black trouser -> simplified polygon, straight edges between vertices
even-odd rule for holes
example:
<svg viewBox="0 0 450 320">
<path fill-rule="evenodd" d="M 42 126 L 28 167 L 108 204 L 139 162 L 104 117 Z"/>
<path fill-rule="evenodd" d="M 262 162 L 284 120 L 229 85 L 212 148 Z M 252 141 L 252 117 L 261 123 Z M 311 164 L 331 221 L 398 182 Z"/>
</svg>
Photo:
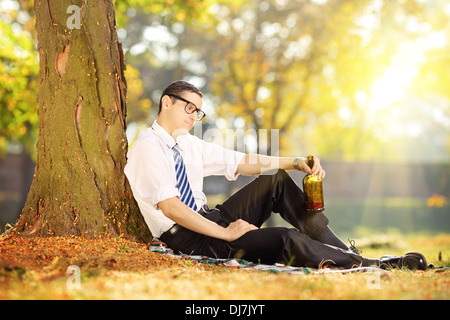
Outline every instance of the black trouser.
<svg viewBox="0 0 450 320">
<path fill-rule="evenodd" d="M 279 170 L 275 175 L 261 175 L 233 195 L 209 213 L 203 213 L 204 217 L 224 227 L 238 219 L 243 219 L 259 228 L 268 219 L 272 212 L 278 213 L 295 228 L 274 227 L 258 229 L 247 233 L 235 241 L 229 242 L 197 233 L 177 225 L 175 234 L 168 231 L 159 237 L 172 249 L 186 254 L 201 255 L 219 258 L 230 258 L 237 257 L 258 263 L 268 264 L 279 263 L 289 263 L 293 266 L 303 266 L 316 268 L 325 262 L 339 267 L 350 268 L 356 266 L 366 266 L 372 264 L 370 260 L 364 258 L 348 250 L 323 243 L 317 240 L 327 227 L 328 219 L 321 213 L 308 213 L 306 209 L 304 193 L 284 170 Z"/>
</svg>

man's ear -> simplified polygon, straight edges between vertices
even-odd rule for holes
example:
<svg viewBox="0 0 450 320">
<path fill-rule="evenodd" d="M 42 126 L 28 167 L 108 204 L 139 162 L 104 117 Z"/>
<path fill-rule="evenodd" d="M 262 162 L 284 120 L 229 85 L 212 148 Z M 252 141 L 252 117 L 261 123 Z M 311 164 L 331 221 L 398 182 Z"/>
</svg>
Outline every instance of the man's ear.
<svg viewBox="0 0 450 320">
<path fill-rule="evenodd" d="M 168 95 L 164 95 L 162 98 L 162 108 L 167 110 L 171 103 L 171 99 Z"/>
</svg>

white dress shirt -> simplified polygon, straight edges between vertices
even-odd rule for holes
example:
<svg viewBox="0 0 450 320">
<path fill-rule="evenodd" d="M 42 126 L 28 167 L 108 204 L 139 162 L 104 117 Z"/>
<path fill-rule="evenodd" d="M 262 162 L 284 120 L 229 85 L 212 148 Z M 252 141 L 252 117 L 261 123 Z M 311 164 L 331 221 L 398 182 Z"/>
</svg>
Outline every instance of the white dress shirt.
<svg viewBox="0 0 450 320">
<path fill-rule="evenodd" d="M 206 197 L 203 191 L 203 177 L 214 175 L 223 175 L 229 180 L 234 180 L 238 177 L 237 168 L 245 153 L 243 153 L 227 149 L 215 144 L 206 142 L 188 133 L 184 135 L 178 136 L 176 140 L 162 127 L 155 120 L 150 128 L 143 132 L 129 150 L 127 157 L 127 162 L 124 171 L 128 179 L 134 196 L 139 206 L 141 212 L 153 236 L 158 237 L 176 223 L 164 215 L 158 207 L 158 203 L 173 197 L 180 196 L 177 186 L 177 182 L 175 170 L 174 156 L 172 148 L 177 142 L 186 167 L 187 176 L 198 208 L 206 204 Z"/>
</svg>

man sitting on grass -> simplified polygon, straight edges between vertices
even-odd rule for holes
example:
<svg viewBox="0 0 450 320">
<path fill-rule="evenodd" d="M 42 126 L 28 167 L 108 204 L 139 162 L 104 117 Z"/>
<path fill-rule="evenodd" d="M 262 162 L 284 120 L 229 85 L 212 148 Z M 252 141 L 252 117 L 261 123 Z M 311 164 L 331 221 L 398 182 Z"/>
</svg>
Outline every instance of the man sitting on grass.
<svg viewBox="0 0 450 320">
<path fill-rule="evenodd" d="M 294 266 L 317 268 L 325 263 L 344 268 L 376 265 L 384 268 L 395 267 L 424 270 L 428 266 L 423 254 L 412 252 L 400 257 L 387 257 L 379 259 L 370 259 L 362 256 L 344 244 L 328 226 L 328 220 L 323 213 L 308 213 L 306 209 L 304 193 L 289 176 L 285 170 L 299 170 L 324 179 L 325 173 L 318 157 L 314 157 L 314 164 L 311 169 L 304 158 L 276 157 L 244 154 L 202 140 L 188 133 L 197 121 L 201 121 L 206 116 L 202 108 L 203 96 L 199 89 L 185 81 L 175 81 L 168 86 L 161 95 L 158 116 L 151 127 L 141 134 L 128 153 L 128 161 L 125 170 L 135 198 L 153 236 L 159 238 L 175 251 L 191 254 L 222 258 L 238 257 L 251 261 L 267 264 L 282 263 Z M 234 181 L 240 174 L 259 176 L 212 210 L 206 208 L 206 198 L 203 192 L 203 176 L 222 175 Z M 273 227 L 260 228 L 273 212 L 278 213 L 294 228 Z M 276 174 L 266 174 L 271 170 L 276 170 Z"/>
</svg>

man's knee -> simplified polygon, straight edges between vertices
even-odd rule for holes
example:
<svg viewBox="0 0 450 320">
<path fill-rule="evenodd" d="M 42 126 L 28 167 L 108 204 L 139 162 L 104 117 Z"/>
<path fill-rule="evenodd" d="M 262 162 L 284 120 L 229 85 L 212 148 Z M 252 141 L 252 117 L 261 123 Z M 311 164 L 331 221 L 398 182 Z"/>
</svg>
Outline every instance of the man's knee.
<svg viewBox="0 0 450 320">
<path fill-rule="evenodd" d="M 278 169 L 276 173 L 276 175 L 281 177 L 283 178 L 290 177 L 286 170 L 280 169 Z"/>
<path fill-rule="evenodd" d="M 268 181 L 272 184 L 280 182 L 283 182 L 289 179 L 291 179 L 290 175 L 286 171 L 282 169 L 275 170 L 273 170 L 263 173 L 265 174 L 260 175 L 258 179 L 263 179 Z"/>
</svg>

